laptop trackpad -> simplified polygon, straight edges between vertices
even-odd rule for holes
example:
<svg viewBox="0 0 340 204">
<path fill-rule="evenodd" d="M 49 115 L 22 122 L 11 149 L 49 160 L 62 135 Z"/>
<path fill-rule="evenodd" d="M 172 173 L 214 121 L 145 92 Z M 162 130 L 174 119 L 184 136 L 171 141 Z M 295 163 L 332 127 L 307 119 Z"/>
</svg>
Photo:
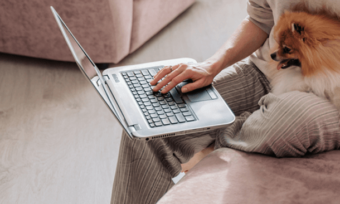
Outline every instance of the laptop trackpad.
<svg viewBox="0 0 340 204">
<path fill-rule="evenodd" d="M 200 88 L 202 89 L 198 89 L 190 92 L 186 94 L 190 101 L 193 102 L 197 102 L 201 101 L 212 100 L 212 99 L 206 90 L 206 88 Z"/>
<path fill-rule="evenodd" d="M 216 99 L 217 98 L 215 94 L 213 92 L 209 86 L 208 87 L 204 87 L 187 93 L 183 95 L 187 96 L 191 103 L 192 102 L 198 102 L 203 101 Z M 180 83 L 176 86 L 177 91 L 181 93 L 181 88 L 185 85 L 192 82 L 191 80 L 187 80 Z"/>
</svg>

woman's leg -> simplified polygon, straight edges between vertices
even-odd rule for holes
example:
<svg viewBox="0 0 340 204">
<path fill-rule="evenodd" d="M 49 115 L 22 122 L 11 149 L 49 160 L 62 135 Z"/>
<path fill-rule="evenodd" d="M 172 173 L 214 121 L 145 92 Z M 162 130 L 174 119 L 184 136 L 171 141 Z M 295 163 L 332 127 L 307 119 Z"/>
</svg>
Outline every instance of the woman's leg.
<svg viewBox="0 0 340 204">
<path fill-rule="evenodd" d="M 114 183 L 111 204 L 154 204 L 173 184 L 171 178 L 177 176 L 181 170 L 181 163 L 185 163 L 196 153 L 209 146 L 214 140 L 215 132 L 197 133 L 190 135 L 145 141 L 139 140 L 131 140 L 123 133 L 122 138 Z M 237 116 L 244 111 L 248 111 L 252 112 L 258 109 L 258 100 L 269 91 L 269 83 L 260 71 L 251 63 L 242 62 L 226 69 L 216 77 L 213 84 Z"/>
<path fill-rule="evenodd" d="M 229 127 L 221 132 L 220 136 L 216 137 L 215 148 L 224 147 L 229 147 L 249 152 L 253 152 L 283 157 L 302 156 L 308 153 L 317 153 L 336 149 L 340 149 L 340 119 L 338 110 L 327 100 L 318 97 L 312 93 L 294 91 L 277 96 L 270 93 L 259 100 L 260 109 L 252 113 L 246 112 L 237 117 L 236 121 Z"/>
<path fill-rule="evenodd" d="M 266 95 L 270 90 L 270 83 L 262 72 L 251 62 L 246 59 L 243 61 L 225 69 L 221 73 L 215 77 L 213 84 L 218 91 L 227 103 L 236 116 L 241 114 L 246 111 L 251 113 L 260 108 L 258 102 L 262 96 Z"/>
<path fill-rule="evenodd" d="M 152 140 L 148 141 L 142 140 L 132 140 L 124 133 L 122 137 L 113 188 L 111 203 L 114 204 L 152 204 L 157 202 L 174 184 L 171 178 L 177 176 L 181 170 L 181 160 L 189 159 L 195 152 L 199 152 L 213 142 L 214 140 L 209 134 L 199 134 Z"/>
</svg>

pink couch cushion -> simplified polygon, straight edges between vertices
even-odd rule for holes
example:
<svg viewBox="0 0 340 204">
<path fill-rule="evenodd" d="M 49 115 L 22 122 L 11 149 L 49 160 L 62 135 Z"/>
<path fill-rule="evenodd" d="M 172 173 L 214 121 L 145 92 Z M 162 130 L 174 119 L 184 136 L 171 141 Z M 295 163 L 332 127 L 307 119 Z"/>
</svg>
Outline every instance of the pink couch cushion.
<svg viewBox="0 0 340 204">
<path fill-rule="evenodd" d="M 41 58 L 68 61 L 74 61 L 49 7 L 53 6 L 94 61 L 98 63 L 105 62 L 112 62 L 117 63 L 130 53 L 138 48 L 183 11 L 195 1 L 193 0 L 89 0 L 85 1 L 79 0 L 33 0 L 27 1 L 15 0 L 1 1 L 0 12 L 0 52 L 22 55 Z"/>
<path fill-rule="evenodd" d="M 156 33 L 169 23 L 176 17 L 191 5 L 195 0 L 135 0 L 133 3 L 133 21 L 131 37 L 131 48 L 130 52 L 133 52 L 148 40 Z"/>
<path fill-rule="evenodd" d="M 0 23 L 1 27 L 0 32 L 0 52 L 50 59 L 66 61 L 74 61 L 49 7 L 53 6 L 91 57 L 97 62 L 107 62 L 118 61 L 129 53 L 130 43 L 130 35 L 132 24 L 132 0 L 103 0 L 97 1 L 91 0 L 87 1 L 77 0 L 70 1 L 66 0 L 46 0 L 48 1 L 36 0 L 25 1 L 18 0 L 2 1 L 0 8 L 0 18 L 3 19 Z"/>
<path fill-rule="evenodd" d="M 340 151 L 335 151 L 314 155 L 307 156 L 303 158 L 276 158 L 255 154 L 246 153 L 239 151 L 225 148 L 217 150 L 210 154 L 199 163 L 157 203 L 160 204 L 169 204 L 178 203 L 193 204 L 202 203 L 217 204 L 264 203 L 340 203 Z"/>
</svg>

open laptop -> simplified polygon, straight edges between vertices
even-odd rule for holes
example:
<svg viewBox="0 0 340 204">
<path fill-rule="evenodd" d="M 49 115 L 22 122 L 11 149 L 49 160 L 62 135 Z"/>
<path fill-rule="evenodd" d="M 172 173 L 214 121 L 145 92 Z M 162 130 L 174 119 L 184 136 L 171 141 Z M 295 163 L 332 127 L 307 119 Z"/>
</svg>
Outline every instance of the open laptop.
<svg viewBox="0 0 340 204">
<path fill-rule="evenodd" d="M 135 138 L 148 140 L 152 139 L 183 135 L 199 132 L 210 131 L 214 129 L 222 128 L 233 122 L 235 117 L 231 110 L 221 96 L 211 85 L 185 94 L 181 92 L 181 87 L 190 81 L 183 82 L 166 94 L 156 93 L 152 92 L 152 87 L 149 83 L 157 72 L 165 66 L 174 65 L 181 63 L 196 63 L 195 59 L 184 58 L 133 65 L 105 69 L 102 74 L 79 43 L 53 7 L 51 7 L 52 12 L 63 35 L 78 66 L 82 72 L 95 88 L 99 94 L 130 138 Z"/>
</svg>

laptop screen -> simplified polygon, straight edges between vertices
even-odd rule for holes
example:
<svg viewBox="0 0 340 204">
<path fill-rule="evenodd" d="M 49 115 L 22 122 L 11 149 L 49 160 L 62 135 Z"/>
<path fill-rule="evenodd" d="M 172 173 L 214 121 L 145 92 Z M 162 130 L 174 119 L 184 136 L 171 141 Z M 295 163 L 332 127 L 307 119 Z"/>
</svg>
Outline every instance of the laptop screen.
<svg viewBox="0 0 340 204">
<path fill-rule="evenodd" d="M 119 117 L 119 115 L 116 111 L 112 102 L 114 99 L 108 95 L 109 91 L 104 84 L 105 84 L 104 80 L 100 72 L 94 63 L 76 39 L 61 18 L 54 9 L 52 6 L 51 9 L 62 33 L 78 66 L 85 76 L 91 83 L 104 101 L 113 113 L 121 125 L 129 135 L 131 138 L 131 134 L 129 130 L 126 125 L 122 123 L 123 118 Z"/>
<path fill-rule="evenodd" d="M 85 74 L 90 80 L 99 75 L 99 73 L 97 73 L 95 66 L 96 66 L 89 57 L 85 54 L 85 50 L 84 50 L 79 46 L 77 41 L 75 41 L 75 39 L 70 33 L 63 23 L 62 24 L 63 26 L 66 34 L 70 43 L 72 47 L 74 52 L 73 52 L 76 56 L 75 58 L 76 62 L 85 73 Z"/>
</svg>

